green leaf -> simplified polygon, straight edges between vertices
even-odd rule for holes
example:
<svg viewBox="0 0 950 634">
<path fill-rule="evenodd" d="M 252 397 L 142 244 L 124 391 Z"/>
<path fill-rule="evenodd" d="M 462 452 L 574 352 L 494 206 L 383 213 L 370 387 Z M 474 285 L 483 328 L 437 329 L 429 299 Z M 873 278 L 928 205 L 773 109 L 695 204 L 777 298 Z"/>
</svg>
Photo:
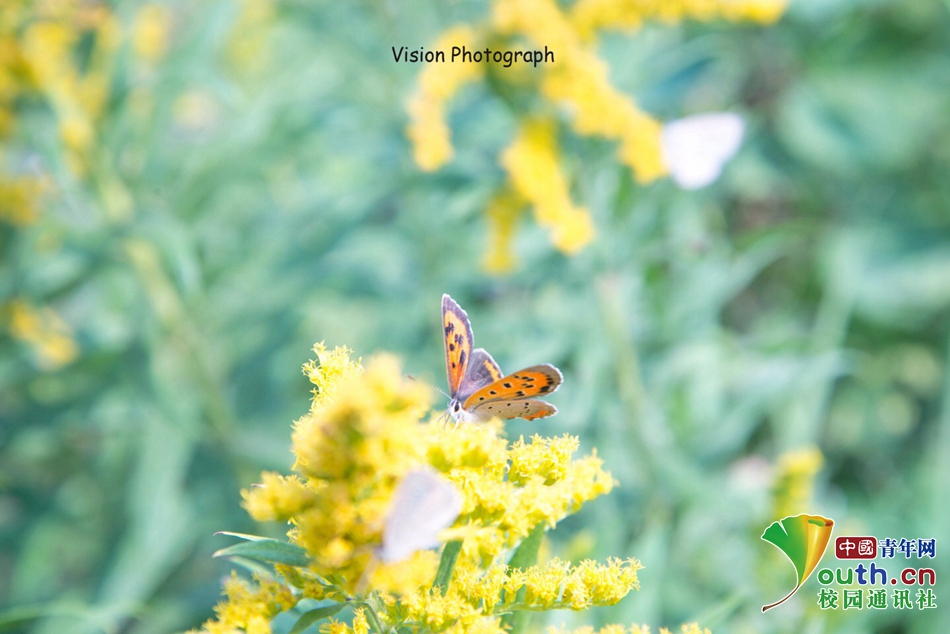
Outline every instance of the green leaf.
<svg viewBox="0 0 950 634">
<path fill-rule="evenodd" d="M 274 574 L 273 570 L 257 561 L 236 555 L 233 555 L 228 558 L 232 564 L 242 567 L 252 573 L 260 576 L 263 578 L 273 578 Z"/>
<path fill-rule="evenodd" d="M 338 603 L 332 605 L 316 608 L 308 611 L 302 614 L 290 630 L 288 634 L 300 634 L 317 621 L 335 615 L 345 607 L 348 603 Z"/>
<path fill-rule="evenodd" d="M 542 522 L 537 525 L 528 536 L 521 542 L 509 561 L 509 567 L 513 568 L 522 569 L 526 568 L 537 563 L 538 555 L 544 534 L 547 528 L 546 523 Z"/>
<path fill-rule="evenodd" d="M 309 564 L 309 557 L 305 549 L 289 543 L 271 539 L 261 539 L 240 543 L 214 552 L 214 557 L 223 557 L 237 555 L 270 563 L 276 563 L 297 566 L 305 566 Z"/>
<path fill-rule="evenodd" d="M 214 536 L 223 535 L 236 537 L 246 541 L 265 541 L 272 539 L 262 536 L 254 535 L 234 532 L 226 531 L 219 531 L 214 533 Z"/>
<path fill-rule="evenodd" d="M 80 605 L 59 603 L 34 605 L 18 606 L 0 612 L 0 631 L 11 630 L 18 630 L 31 621 L 52 616 L 68 616 L 76 618 L 82 618 L 88 614 L 88 609 Z"/>
<path fill-rule="evenodd" d="M 462 540 L 457 540 L 446 543 L 443 549 L 437 573 L 432 588 L 439 589 L 443 597 L 446 593 L 462 547 Z"/>
<path fill-rule="evenodd" d="M 536 563 L 543 537 L 548 525 L 544 522 L 540 522 L 517 548 L 509 561 L 509 567 L 513 569 L 524 569 Z M 502 626 L 509 630 L 509 634 L 519 634 L 525 630 L 531 615 L 529 611 L 518 611 L 504 615 L 502 619 Z M 516 595 L 516 601 L 522 601 L 526 592 L 526 588 L 521 588 Z"/>
</svg>

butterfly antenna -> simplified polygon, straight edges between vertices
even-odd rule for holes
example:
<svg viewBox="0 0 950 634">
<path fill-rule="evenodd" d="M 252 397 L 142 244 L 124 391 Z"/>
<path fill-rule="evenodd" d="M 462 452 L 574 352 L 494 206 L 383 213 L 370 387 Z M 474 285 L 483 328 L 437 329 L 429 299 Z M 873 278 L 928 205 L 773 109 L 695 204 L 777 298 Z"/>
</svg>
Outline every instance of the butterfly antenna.
<svg viewBox="0 0 950 634">
<path fill-rule="evenodd" d="M 424 381 L 417 379 L 412 376 L 407 374 L 406 377 L 413 381 L 418 382 L 429 387 L 430 388 L 440 393 L 446 397 L 446 398 L 450 398 L 448 394 L 444 391 L 439 388 Z"/>
</svg>

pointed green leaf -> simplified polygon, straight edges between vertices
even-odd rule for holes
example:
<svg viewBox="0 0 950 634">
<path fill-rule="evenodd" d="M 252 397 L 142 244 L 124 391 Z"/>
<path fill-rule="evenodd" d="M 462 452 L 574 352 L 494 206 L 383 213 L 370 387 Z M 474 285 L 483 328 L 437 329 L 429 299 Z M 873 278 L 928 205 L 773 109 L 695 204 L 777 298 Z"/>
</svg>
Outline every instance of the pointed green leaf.
<svg viewBox="0 0 950 634">
<path fill-rule="evenodd" d="M 308 611 L 302 614 L 290 630 L 288 634 L 299 634 L 303 632 L 313 624 L 322 619 L 335 615 L 347 605 L 346 603 L 338 603 L 332 605 L 316 608 Z"/>
<path fill-rule="evenodd" d="M 305 549 L 293 544 L 271 539 L 263 539 L 254 541 L 243 542 L 214 552 L 214 557 L 223 557 L 237 555 L 270 563 L 276 563 L 297 566 L 305 566 L 309 564 L 309 557 Z"/>
<path fill-rule="evenodd" d="M 457 540 L 446 543 L 443 549 L 438 569 L 433 586 L 434 589 L 439 589 L 443 597 L 446 593 L 462 547 L 462 540 Z"/>
<path fill-rule="evenodd" d="M 516 569 L 524 569 L 532 565 L 536 564 L 540 548 L 547 526 L 545 522 L 540 522 L 518 547 L 509 561 L 509 567 Z M 525 611 L 519 611 L 503 615 L 502 624 L 512 634 L 519 634 L 524 631 L 532 613 Z M 526 592 L 526 588 L 521 588 L 516 595 L 516 601 L 522 600 Z"/>
<path fill-rule="evenodd" d="M 214 533 L 214 536 L 222 535 L 236 537 L 246 541 L 263 541 L 271 539 L 263 536 L 254 535 L 234 532 L 226 531 L 219 531 Z"/>
<path fill-rule="evenodd" d="M 228 557 L 230 562 L 247 570 L 253 574 L 255 574 L 263 578 L 273 578 L 274 574 L 272 569 L 252 559 L 234 555 Z"/>
<path fill-rule="evenodd" d="M 543 522 L 536 526 L 528 536 L 521 542 L 509 561 L 508 565 L 512 568 L 524 569 L 537 563 L 538 555 L 544 534 L 547 528 L 546 524 Z"/>
</svg>

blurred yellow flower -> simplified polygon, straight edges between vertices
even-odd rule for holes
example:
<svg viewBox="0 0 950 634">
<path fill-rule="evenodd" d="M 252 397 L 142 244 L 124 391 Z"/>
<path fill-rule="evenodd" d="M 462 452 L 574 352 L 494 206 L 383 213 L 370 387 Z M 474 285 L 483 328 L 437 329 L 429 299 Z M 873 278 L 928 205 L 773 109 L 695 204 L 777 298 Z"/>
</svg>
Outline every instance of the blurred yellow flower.
<svg viewBox="0 0 950 634">
<path fill-rule="evenodd" d="M 593 239 L 594 231 L 593 224 L 586 209 L 574 205 L 569 194 L 567 182 L 560 168 L 555 123 L 548 119 L 525 120 L 520 132 L 512 144 L 502 153 L 501 162 L 508 173 L 513 189 L 533 205 L 536 220 L 540 225 L 549 229 L 554 243 L 562 251 L 569 254 L 576 253 Z"/>
<path fill-rule="evenodd" d="M 404 378 L 394 357 L 378 354 L 364 368 L 345 347 L 331 350 L 318 343 L 315 359 L 303 367 L 315 388 L 310 411 L 294 424 L 295 475 L 263 473 L 260 484 L 242 492 L 245 506 L 255 519 L 290 521 L 290 543 L 303 548 L 310 562 L 307 566 L 276 565 L 277 581 L 257 578 L 254 584 L 231 580 L 225 590 L 227 598 L 216 610 L 217 618 L 205 624 L 206 632 L 265 631 L 271 618 L 303 597 L 339 601 L 355 607 L 352 623 L 329 621 L 319 629 L 328 634 L 366 634 L 377 620 L 385 629 L 411 627 L 416 631 L 503 634 L 502 616 L 514 610 L 579 609 L 616 603 L 638 585 L 636 560 L 609 559 L 604 565 L 587 559 L 576 565 L 555 558 L 540 564 L 511 567 L 506 563 L 512 549 L 579 509 L 584 503 L 610 491 L 615 484 L 595 454 L 574 459 L 579 443 L 573 436 L 506 440 L 500 420 L 452 427 L 430 417 L 431 393 L 424 385 Z M 401 560 L 387 563 L 375 555 L 392 509 L 393 493 L 406 474 L 422 467 L 438 472 L 461 496 L 461 511 L 453 527 L 443 532 L 442 539 L 453 540 L 454 563 L 444 587 L 432 589 L 442 561 L 436 551 L 420 550 Z"/>
<path fill-rule="evenodd" d="M 745 20 L 766 24 L 774 23 L 783 13 L 787 5 L 787 0 L 668 0 L 661 2 L 649 0 L 580 0 L 571 7 L 571 21 L 585 39 L 594 38 L 597 30 L 620 30 L 631 31 L 639 28 L 647 20 L 656 20 L 668 23 L 675 23 L 685 19 L 709 21 L 719 18 L 736 21 Z"/>
<path fill-rule="evenodd" d="M 523 198 L 509 189 L 504 189 L 497 193 L 488 205 L 486 212 L 488 223 L 488 248 L 483 260 L 483 266 L 489 273 L 500 274 L 507 273 L 513 270 L 516 264 L 513 243 L 515 226 L 527 203 Z"/>
<path fill-rule="evenodd" d="M 29 177 L 15 177 L 8 180 L 0 175 L 0 221 L 19 226 L 24 226 L 34 223 L 38 217 L 38 208 L 39 198 L 43 190 L 42 182 L 38 179 Z"/>
<path fill-rule="evenodd" d="M 73 361 L 78 355 L 78 346 L 72 337 L 72 330 L 55 312 L 48 308 L 37 308 L 25 300 L 17 299 L 7 303 L 6 310 L 8 316 L 10 333 L 14 338 L 24 341 L 33 348 L 40 366 L 47 369 L 56 369 Z"/>
<path fill-rule="evenodd" d="M 132 29 L 132 43 L 134 52 L 141 58 L 149 63 L 154 63 L 160 60 L 165 54 L 168 48 L 169 42 L 170 16 L 167 9 L 157 4 L 149 4 L 141 7 L 136 16 Z"/>
<path fill-rule="evenodd" d="M 771 23 L 784 11 L 786 0 L 581 0 L 567 6 L 554 0 L 492 0 L 488 22 L 474 27 L 453 27 L 431 47 L 449 56 L 453 46 L 476 50 L 489 43 L 494 51 L 524 50 L 523 44 L 554 51 L 554 58 L 532 68 L 525 64 L 494 68 L 488 64 L 450 60 L 428 63 L 419 75 L 419 87 L 407 104 L 410 121 L 407 131 L 417 166 L 428 172 L 444 166 L 453 156 L 451 131 L 446 120 L 446 103 L 464 83 L 485 77 L 520 120 L 518 137 L 500 156 L 510 180 L 488 205 L 489 243 L 482 265 L 493 274 L 509 273 L 516 264 L 511 252 L 513 229 L 521 207 L 507 194 L 511 189 L 533 207 L 538 223 L 549 228 L 553 245 L 567 255 L 575 254 L 592 241 L 595 232 L 588 212 L 573 203 L 560 168 L 555 123 L 548 117 L 552 105 L 560 107 L 574 132 L 583 136 L 597 136 L 617 143 L 618 160 L 630 168 L 637 182 L 648 183 L 668 174 L 661 146 L 662 124 L 638 107 L 633 98 L 617 90 L 610 82 L 607 67 L 595 53 L 596 37 L 599 31 L 615 29 L 630 30 L 651 19 L 673 24 L 684 19 L 711 20 L 720 18 Z M 535 100 L 531 91 L 544 98 Z"/>
<path fill-rule="evenodd" d="M 427 66 L 419 76 L 419 91 L 408 101 L 409 122 L 406 133 L 412 143 L 416 164 L 425 171 L 434 171 L 451 160 L 453 152 L 451 143 L 450 130 L 446 121 L 446 104 L 465 84 L 481 78 L 484 74 L 483 64 L 465 63 L 434 63 Z M 446 31 L 435 44 L 434 50 L 451 51 L 452 47 L 476 48 L 477 44 L 476 31 L 466 26 L 457 26 Z"/>
<path fill-rule="evenodd" d="M 233 68 L 241 75 L 253 76 L 261 73 L 270 65 L 270 54 L 269 39 L 272 34 L 271 24 L 275 21 L 276 9 L 274 0 L 239 0 L 239 13 L 229 35 L 227 47 L 227 56 Z"/>
<path fill-rule="evenodd" d="M 773 517 L 778 519 L 804 512 L 812 500 L 815 477 L 822 468 L 824 460 L 822 453 L 817 447 L 807 447 L 784 453 L 779 457 L 772 489 L 773 505 Z"/>
<path fill-rule="evenodd" d="M 42 94 L 51 106 L 57 118 L 59 131 L 64 147 L 64 158 L 71 170 L 78 175 L 84 175 L 91 162 L 91 153 L 95 144 L 95 126 L 105 107 L 116 55 L 122 39 L 122 30 L 118 20 L 103 3 L 48 3 L 37 6 L 36 13 L 25 18 L 20 39 L 21 55 L 31 86 Z M 93 43 L 82 69 L 77 61 L 77 49 L 89 42 Z"/>
</svg>

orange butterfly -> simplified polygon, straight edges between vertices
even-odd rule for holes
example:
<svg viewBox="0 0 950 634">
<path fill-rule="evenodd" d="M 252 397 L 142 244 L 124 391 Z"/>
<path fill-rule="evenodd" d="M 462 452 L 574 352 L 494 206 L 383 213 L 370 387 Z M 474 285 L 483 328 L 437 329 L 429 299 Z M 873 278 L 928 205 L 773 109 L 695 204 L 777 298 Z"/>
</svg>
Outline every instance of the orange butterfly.
<svg viewBox="0 0 950 634">
<path fill-rule="evenodd" d="M 447 293 L 442 299 L 442 315 L 450 402 L 447 412 L 457 423 L 482 421 L 495 417 L 507 419 L 522 418 L 529 420 L 550 416 L 558 412 L 555 406 L 535 398 L 555 391 L 564 380 L 559 370 L 550 364 L 537 365 L 503 376 L 499 366 L 483 348 L 473 349 L 473 334 L 467 314 Z"/>
</svg>

